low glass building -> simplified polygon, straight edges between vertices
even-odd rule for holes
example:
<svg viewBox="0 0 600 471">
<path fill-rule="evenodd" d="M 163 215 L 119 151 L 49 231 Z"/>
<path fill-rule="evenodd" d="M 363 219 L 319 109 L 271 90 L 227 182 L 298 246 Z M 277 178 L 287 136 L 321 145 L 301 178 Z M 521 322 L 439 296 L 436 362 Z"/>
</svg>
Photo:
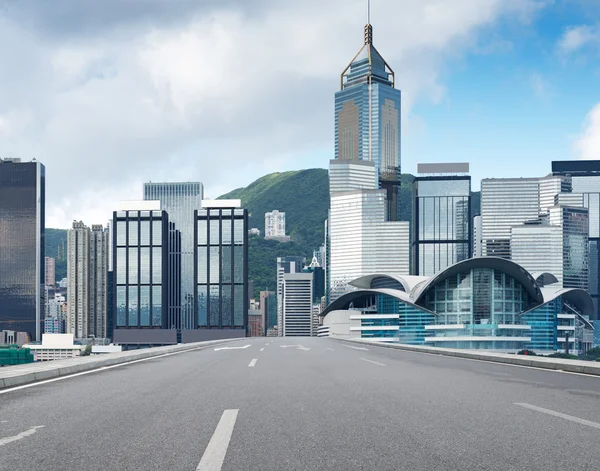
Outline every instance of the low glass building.
<svg viewBox="0 0 600 471">
<path fill-rule="evenodd" d="M 555 276 L 549 273 L 530 273 L 512 261 L 496 257 L 478 257 L 457 263 L 432 277 L 406 276 L 375 274 L 356 279 L 351 284 L 355 289 L 331 303 L 322 313 L 324 330 L 332 336 L 351 338 L 370 338 L 374 340 L 451 348 L 478 349 L 512 352 L 527 349 L 542 353 L 565 350 L 567 338 L 571 352 L 579 349 L 576 330 L 594 329 L 592 323 L 594 308 L 590 295 L 582 289 L 563 289 Z"/>
</svg>

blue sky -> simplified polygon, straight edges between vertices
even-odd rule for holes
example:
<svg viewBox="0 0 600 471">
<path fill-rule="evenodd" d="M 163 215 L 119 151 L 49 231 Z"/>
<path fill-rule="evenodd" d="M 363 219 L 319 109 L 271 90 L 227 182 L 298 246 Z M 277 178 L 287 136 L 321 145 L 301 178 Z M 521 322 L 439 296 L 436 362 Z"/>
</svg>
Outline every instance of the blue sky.
<svg viewBox="0 0 600 471">
<path fill-rule="evenodd" d="M 68 227 L 74 219 L 90 224 L 105 223 L 121 200 L 140 199 L 145 181 L 203 181 L 206 197 L 216 197 L 271 172 L 326 166 L 333 156 L 334 94 L 339 86 L 339 74 L 362 45 L 367 0 L 305 0 L 298 2 L 271 0 L 178 0 L 174 2 L 147 0 L 23 0 L 19 2 L 0 0 L 0 156 L 39 160 L 47 166 L 47 227 Z M 474 189 L 484 177 L 546 175 L 553 159 L 600 158 L 600 7 L 600 0 L 372 0 L 374 44 L 392 66 L 403 95 L 402 170 L 414 174 L 418 162 L 470 161 Z"/>
</svg>

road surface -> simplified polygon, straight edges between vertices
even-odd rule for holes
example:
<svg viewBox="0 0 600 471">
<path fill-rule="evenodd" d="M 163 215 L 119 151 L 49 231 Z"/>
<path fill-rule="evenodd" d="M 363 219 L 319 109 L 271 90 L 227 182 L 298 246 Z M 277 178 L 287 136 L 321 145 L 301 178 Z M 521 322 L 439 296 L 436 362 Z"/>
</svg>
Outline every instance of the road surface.
<svg viewBox="0 0 600 471">
<path fill-rule="evenodd" d="M 204 471 L 309 470 L 600 470 L 600 378 L 410 352 L 319 338 L 250 338 L 235 342 L 162 357 L 14 390 L 0 391 L 0 469 L 36 471 L 93 470 L 200 470 Z"/>
</svg>

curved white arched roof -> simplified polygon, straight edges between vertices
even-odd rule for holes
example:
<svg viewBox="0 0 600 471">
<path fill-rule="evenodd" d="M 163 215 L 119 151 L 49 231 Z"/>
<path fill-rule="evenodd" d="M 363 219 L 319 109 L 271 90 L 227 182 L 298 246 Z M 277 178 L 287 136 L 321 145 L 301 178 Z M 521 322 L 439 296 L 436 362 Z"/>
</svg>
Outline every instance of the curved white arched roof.
<svg viewBox="0 0 600 471">
<path fill-rule="evenodd" d="M 549 272 L 543 272 L 539 271 L 541 272 L 531 272 L 532 277 L 536 280 L 537 283 L 541 283 L 542 286 L 558 283 L 559 281 L 554 274 L 553 274 Z"/>
<path fill-rule="evenodd" d="M 539 304 L 543 303 L 543 297 L 539 287 L 532 275 L 521 266 L 509 260 L 497 257 L 476 257 L 459 262 L 449 267 L 427 281 L 418 285 L 411 294 L 411 297 L 417 304 L 428 289 L 449 277 L 459 273 L 479 268 L 488 268 L 495 269 L 508 274 L 514 278 L 523 286 L 530 296 L 533 302 Z"/>
<path fill-rule="evenodd" d="M 360 277 L 350 282 L 349 284 L 360 289 L 371 289 L 371 285 L 374 279 L 379 278 L 388 278 L 400 283 L 406 293 L 410 293 L 414 288 L 418 284 L 429 279 L 429 277 L 407 275 L 387 274 L 383 274 L 373 274 Z"/>
<path fill-rule="evenodd" d="M 326 309 L 321 312 L 319 316 L 324 316 L 333 311 L 343 309 L 353 301 L 365 296 L 383 294 L 395 298 L 413 306 L 414 306 L 420 310 L 437 316 L 437 314 L 415 304 L 410 298 L 409 294 L 399 290 L 386 288 L 381 288 L 377 289 L 362 289 L 348 292 L 329 304 Z"/>
</svg>

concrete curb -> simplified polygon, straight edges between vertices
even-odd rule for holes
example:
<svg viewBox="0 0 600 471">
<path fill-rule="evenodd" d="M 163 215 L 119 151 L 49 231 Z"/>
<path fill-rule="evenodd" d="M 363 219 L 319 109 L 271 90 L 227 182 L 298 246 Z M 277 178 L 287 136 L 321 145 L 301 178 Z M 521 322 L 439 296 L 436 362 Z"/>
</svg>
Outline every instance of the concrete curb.
<svg viewBox="0 0 600 471">
<path fill-rule="evenodd" d="M 157 357 L 165 354 L 183 352 L 213 345 L 226 343 L 241 339 L 225 339 L 162 347 L 158 347 L 140 350 L 72 358 L 48 362 L 31 363 L 0 368 L 0 390 L 60 377 L 82 372 L 95 370 L 103 367 L 129 363 L 138 360 Z"/>
<path fill-rule="evenodd" d="M 365 340 L 336 338 L 337 337 L 328 337 L 336 340 L 351 343 L 376 346 L 396 349 L 418 353 L 424 353 L 468 359 L 519 366 L 523 366 L 555 370 L 566 372 L 600 376 L 600 362 L 548 358 L 511 354 L 493 353 L 480 350 L 463 350 L 433 347 L 418 346 Z"/>
</svg>

